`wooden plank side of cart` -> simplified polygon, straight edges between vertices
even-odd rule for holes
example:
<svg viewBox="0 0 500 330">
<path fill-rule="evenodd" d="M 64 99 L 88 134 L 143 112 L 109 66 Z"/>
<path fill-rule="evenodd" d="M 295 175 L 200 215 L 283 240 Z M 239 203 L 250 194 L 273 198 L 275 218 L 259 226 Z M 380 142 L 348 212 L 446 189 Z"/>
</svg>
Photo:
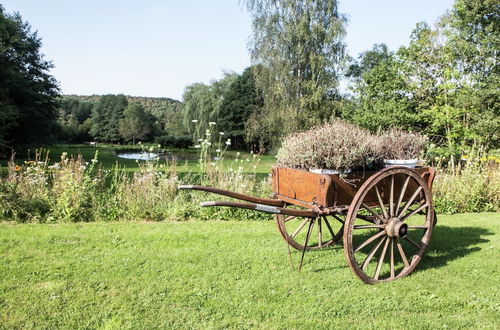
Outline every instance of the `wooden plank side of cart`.
<svg viewBox="0 0 500 330">
<path fill-rule="evenodd" d="M 272 168 L 272 184 L 274 193 L 273 197 L 284 201 L 290 204 L 311 208 L 315 206 L 330 207 L 349 207 L 354 196 L 365 181 L 376 172 L 374 171 L 359 171 L 340 176 L 338 175 L 324 175 L 310 172 L 303 170 L 277 166 Z M 418 173 L 427 181 L 429 188 L 431 188 L 434 177 L 434 169 L 427 167 L 421 167 L 413 169 Z M 370 190 L 367 197 L 367 202 L 377 204 L 376 196 L 374 192 Z M 395 176 L 395 184 L 398 188 L 404 185 L 403 179 Z M 416 184 L 415 182 L 410 182 L 405 197 L 410 194 Z M 388 195 L 382 192 L 382 197 L 384 202 L 388 203 Z"/>
</svg>

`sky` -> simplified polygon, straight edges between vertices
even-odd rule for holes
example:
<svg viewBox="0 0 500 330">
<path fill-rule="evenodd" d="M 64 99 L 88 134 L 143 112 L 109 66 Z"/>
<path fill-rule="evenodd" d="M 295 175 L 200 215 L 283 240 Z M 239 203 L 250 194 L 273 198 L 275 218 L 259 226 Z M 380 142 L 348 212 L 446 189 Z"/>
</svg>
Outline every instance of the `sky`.
<svg viewBox="0 0 500 330">
<path fill-rule="evenodd" d="M 8 13 L 18 11 L 42 39 L 42 54 L 55 65 L 51 72 L 59 82 L 62 94 L 123 94 L 135 96 L 168 97 L 181 100 L 185 86 L 197 82 L 209 83 L 213 79 L 220 79 L 224 71 L 232 71 L 240 73 L 251 64 L 248 49 L 248 42 L 251 31 L 251 20 L 240 0 L 143 0 L 139 1 L 119 0 L 3 0 L 2 4 Z M 425 21 L 432 25 L 446 10 L 452 9 L 453 0 L 341 0 L 339 8 L 349 19 L 345 41 L 350 55 L 356 57 L 376 43 L 386 43 L 392 51 L 409 42 L 409 37 L 417 22 Z"/>
</svg>

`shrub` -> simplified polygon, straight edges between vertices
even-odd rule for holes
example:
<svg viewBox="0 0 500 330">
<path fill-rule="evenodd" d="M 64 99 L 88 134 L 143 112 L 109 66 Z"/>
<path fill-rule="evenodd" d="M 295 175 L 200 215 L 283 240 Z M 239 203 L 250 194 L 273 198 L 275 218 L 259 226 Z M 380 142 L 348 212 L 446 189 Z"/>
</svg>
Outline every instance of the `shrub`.
<svg viewBox="0 0 500 330">
<path fill-rule="evenodd" d="M 192 146 L 193 142 L 191 137 L 189 136 L 176 136 L 165 135 L 161 136 L 155 137 L 155 143 L 159 144 L 163 147 L 170 147 L 184 149 L 189 147 Z"/>
<path fill-rule="evenodd" d="M 376 151 L 374 147 L 374 137 L 366 130 L 340 120 L 335 121 L 319 126 L 314 127 L 307 131 L 291 134 L 285 137 L 282 141 L 282 145 L 277 154 L 278 164 L 281 166 L 304 169 L 315 168 L 322 168 L 338 170 L 358 169 L 371 166 L 377 158 Z"/>
<path fill-rule="evenodd" d="M 375 146 L 377 155 L 384 159 L 417 159 L 423 151 L 428 142 L 428 138 L 418 133 L 410 133 L 395 129 L 390 129 L 377 138 Z"/>
<path fill-rule="evenodd" d="M 443 168 L 439 170 L 434 183 L 433 188 L 434 205 L 437 212 L 451 214 L 456 213 L 471 212 L 500 211 L 500 170 L 498 161 L 486 159 L 465 160 L 462 169 Z"/>
</svg>

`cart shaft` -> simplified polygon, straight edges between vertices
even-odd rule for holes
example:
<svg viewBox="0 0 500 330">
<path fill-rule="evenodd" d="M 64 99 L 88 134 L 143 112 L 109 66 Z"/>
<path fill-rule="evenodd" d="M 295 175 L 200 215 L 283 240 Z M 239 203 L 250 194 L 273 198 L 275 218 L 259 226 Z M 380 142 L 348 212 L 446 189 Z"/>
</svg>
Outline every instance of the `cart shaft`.
<svg viewBox="0 0 500 330">
<path fill-rule="evenodd" d="M 246 195 L 230 191 L 217 188 L 210 187 L 197 185 L 181 185 L 177 188 L 182 189 L 199 190 L 226 196 L 233 198 L 255 203 L 260 204 L 271 206 L 281 207 L 285 205 L 284 201 L 277 199 L 267 199 L 256 197 Z"/>
<path fill-rule="evenodd" d="M 312 210 L 297 209 L 283 208 L 279 207 L 260 204 L 248 203 L 237 202 L 227 201 L 210 201 L 200 203 L 200 206 L 205 207 L 212 207 L 216 206 L 221 207 L 233 207 L 253 210 L 267 213 L 280 214 L 292 216 L 309 217 L 313 218 L 317 217 L 322 213 Z"/>
</svg>

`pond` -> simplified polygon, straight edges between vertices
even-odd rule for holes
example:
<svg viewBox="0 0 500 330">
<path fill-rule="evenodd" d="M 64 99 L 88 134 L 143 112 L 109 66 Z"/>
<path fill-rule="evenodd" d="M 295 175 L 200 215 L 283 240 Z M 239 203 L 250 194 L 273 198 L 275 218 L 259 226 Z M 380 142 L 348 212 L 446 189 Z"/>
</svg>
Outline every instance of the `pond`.
<svg viewBox="0 0 500 330">
<path fill-rule="evenodd" d="M 117 157 L 125 159 L 140 160 L 157 160 L 155 159 L 174 161 L 172 160 L 179 161 L 186 161 L 198 159 L 198 155 L 194 153 L 184 153 L 180 152 L 175 154 L 171 152 L 159 153 L 153 153 L 142 151 L 144 152 L 127 152 L 117 153 Z"/>
</svg>

